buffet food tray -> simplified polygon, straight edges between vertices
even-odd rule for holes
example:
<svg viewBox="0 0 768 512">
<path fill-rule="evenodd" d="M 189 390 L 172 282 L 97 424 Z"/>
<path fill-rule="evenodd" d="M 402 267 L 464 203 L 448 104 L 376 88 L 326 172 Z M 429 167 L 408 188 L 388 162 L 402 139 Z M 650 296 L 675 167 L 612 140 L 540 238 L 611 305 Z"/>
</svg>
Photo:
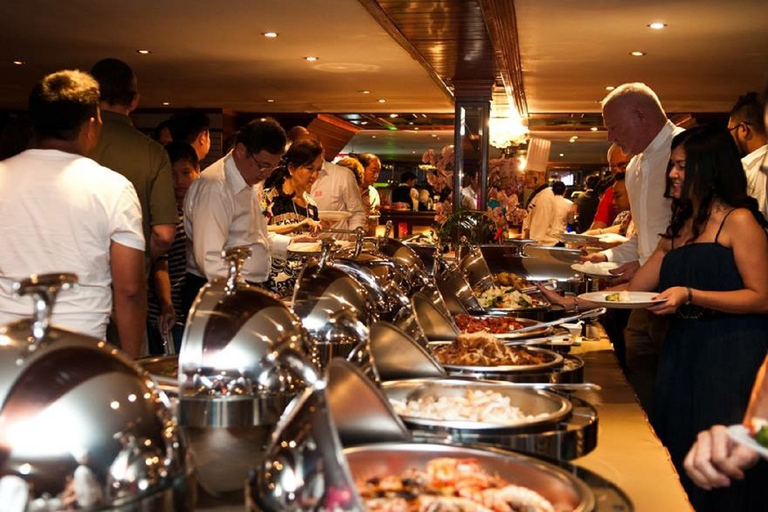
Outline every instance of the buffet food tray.
<svg viewBox="0 0 768 512">
<path fill-rule="evenodd" d="M 539 371 L 508 372 L 498 371 L 484 371 L 451 369 L 444 367 L 449 375 L 454 376 L 467 377 L 479 379 L 496 380 L 523 383 L 579 383 L 584 382 L 584 362 L 580 357 L 569 354 L 562 354 L 562 364 L 556 367 Z"/>
</svg>

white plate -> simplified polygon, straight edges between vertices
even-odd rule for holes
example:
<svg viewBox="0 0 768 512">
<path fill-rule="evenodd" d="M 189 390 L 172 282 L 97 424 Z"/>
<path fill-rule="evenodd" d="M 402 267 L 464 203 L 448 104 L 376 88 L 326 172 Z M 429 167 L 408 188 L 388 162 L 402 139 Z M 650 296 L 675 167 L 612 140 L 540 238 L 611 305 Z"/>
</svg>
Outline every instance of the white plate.
<svg viewBox="0 0 768 512">
<path fill-rule="evenodd" d="M 728 427 L 728 435 L 735 441 L 746 446 L 759 453 L 765 458 L 768 459 L 768 448 L 761 445 L 751 436 L 749 431 L 743 424 L 735 424 Z"/>
<path fill-rule="evenodd" d="M 598 235 L 598 237 L 600 242 L 607 243 L 623 243 L 629 240 L 628 238 L 617 233 L 606 233 Z"/>
<path fill-rule="evenodd" d="M 659 293 L 651 292 L 647 292 L 629 291 L 629 300 L 625 301 L 609 301 L 605 299 L 606 296 L 616 292 L 599 291 L 595 292 L 584 293 L 578 296 L 579 298 L 590 301 L 598 305 L 609 308 L 622 309 L 634 309 L 645 308 L 666 301 L 666 299 L 652 299 Z"/>
<path fill-rule="evenodd" d="M 289 244 L 287 248 L 288 251 L 296 253 L 309 253 L 313 254 L 321 252 L 322 247 L 320 242 L 294 242 Z"/>
<path fill-rule="evenodd" d="M 556 235 L 564 242 L 583 243 L 581 244 L 590 243 L 598 243 L 601 239 L 597 236 L 589 235 L 573 233 L 561 233 L 563 234 Z"/>
<path fill-rule="evenodd" d="M 595 263 L 585 262 L 587 263 L 575 264 L 570 265 L 572 269 L 590 276 L 605 277 L 616 277 L 608 271 L 611 269 L 619 268 L 620 264 L 613 262 L 603 262 Z"/>
<path fill-rule="evenodd" d="M 318 212 L 318 216 L 321 221 L 338 222 L 343 221 L 347 219 L 351 216 L 351 212 L 341 211 L 322 211 L 322 210 Z"/>
</svg>

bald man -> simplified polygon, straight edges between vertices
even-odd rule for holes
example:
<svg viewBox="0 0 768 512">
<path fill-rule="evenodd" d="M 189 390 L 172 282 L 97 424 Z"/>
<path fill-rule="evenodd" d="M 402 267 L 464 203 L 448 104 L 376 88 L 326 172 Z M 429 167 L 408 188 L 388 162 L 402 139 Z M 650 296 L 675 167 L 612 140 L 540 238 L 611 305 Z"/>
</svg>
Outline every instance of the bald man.
<svg viewBox="0 0 768 512">
<path fill-rule="evenodd" d="M 612 225 L 617 213 L 613 205 L 613 188 L 609 186 L 600 200 L 594 219 L 589 229 L 602 229 Z M 607 157 L 611 174 L 615 176 L 618 172 L 625 172 L 631 156 L 623 152 L 615 143 L 608 148 Z"/>
</svg>

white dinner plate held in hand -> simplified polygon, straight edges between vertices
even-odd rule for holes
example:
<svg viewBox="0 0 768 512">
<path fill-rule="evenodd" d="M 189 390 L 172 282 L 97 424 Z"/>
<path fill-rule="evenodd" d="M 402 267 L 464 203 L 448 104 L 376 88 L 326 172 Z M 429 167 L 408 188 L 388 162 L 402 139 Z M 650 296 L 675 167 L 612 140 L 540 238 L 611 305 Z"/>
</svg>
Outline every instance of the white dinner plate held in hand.
<svg viewBox="0 0 768 512">
<path fill-rule="evenodd" d="M 729 437 L 735 441 L 746 446 L 760 454 L 764 458 L 768 459 L 768 448 L 761 445 L 752 437 L 747 427 L 741 424 L 734 424 L 727 428 Z"/>
<path fill-rule="evenodd" d="M 617 277 L 617 276 L 608 272 L 612 269 L 618 268 L 620 265 L 614 262 L 601 262 L 597 263 L 589 262 L 574 264 L 570 265 L 572 269 L 590 276 L 599 277 Z"/>
<path fill-rule="evenodd" d="M 318 217 L 320 221 L 326 221 L 336 223 L 346 220 L 351 216 L 351 212 L 341 211 L 332 211 L 322 210 L 318 212 Z"/>
<path fill-rule="evenodd" d="M 577 298 L 590 301 L 602 307 L 620 309 L 637 309 L 646 308 L 666 301 L 666 299 L 653 299 L 659 294 L 655 292 L 643 292 L 633 291 L 617 292 L 599 291 L 581 294 Z M 615 293 L 623 293 L 622 300 L 618 301 L 609 301 L 606 297 Z"/>
</svg>

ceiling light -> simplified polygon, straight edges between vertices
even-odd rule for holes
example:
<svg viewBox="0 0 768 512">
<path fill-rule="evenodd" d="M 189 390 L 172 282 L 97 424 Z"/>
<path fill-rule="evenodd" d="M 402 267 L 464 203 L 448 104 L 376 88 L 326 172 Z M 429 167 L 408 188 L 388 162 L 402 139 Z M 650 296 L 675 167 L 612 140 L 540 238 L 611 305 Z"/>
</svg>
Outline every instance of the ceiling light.
<svg viewBox="0 0 768 512">
<path fill-rule="evenodd" d="M 386 99 L 382 99 L 384 98 L 380 99 L 377 101 L 380 103 L 386 103 Z"/>
<path fill-rule="evenodd" d="M 415 154 L 417 152 L 414 150 L 412 150 L 412 154 Z"/>
<path fill-rule="evenodd" d="M 319 57 L 313 56 L 305 56 L 304 59 L 310 62 L 314 62 L 319 60 Z"/>
<path fill-rule="evenodd" d="M 145 49 L 140 49 L 136 50 L 136 52 L 142 55 L 147 55 L 153 53 L 149 50 Z"/>
<path fill-rule="evenodd" d="M 414 127 L 414 130 L 417 131 L 419 130 L 419 127 Z"/>
<path fill-rule="evenodd" d="M 369 122 L 364 120 L 359 122 L 361 123 L 359 124 L 363 125 L 367 125 L 368 123 Z"/>
<path fill-rule="evenodd" d="M 361 91 L 357 91 L 361 94 L 370 94 L 370 91 L 368 90 L 359 90 Z"/>
<path fill-rule="evenodd" d="M 639 51 L 633 51 L 629 53 L 631 54 L 629 55 L 638 57 L 642 56 L 645 56 L 646 54 L 645 52 Z"/>
<path fill-rule="evenodd" d="M 372 135 L 371 138 L 374 139 L 376 138 L 376 135 Z"/>
<path fill-rule="evenodd" d="M 25 61 L 21 60 L 13 60 L 12 63 L 17 66 L 21 66 L 25 64 Z"/>
<path fill-rule="evenodd" d="M 162 102 L 162 105 L 165 106 L 169 106 L 170 104 L 170 102 L 166 101 Z"/>
<path fill-rule="evenodd" d="M 597 127 L 591 127 L 590 130 L 594 132 L 598 131 L 600 129 Z"/>
<path fill-rule="evenodd" d="M 615 89 L 615 86 L 606 86 L 605 89 L 607 91 L 611 91 Z"/>
<path fill-rule="evenodd" d="M 270 31 L 262 33 L 263 36 L 267 38 L 276 38 L 278 37 L 278 33 L 273 31 Z"/>
<path fill-rule="evenodd" d="M 667 25 L 666 23 L 660 22 L 653 22 L 647 25 L 647 26 L 652 29 L 656 30 L 660 30 L 666 27 Z"/>
<path fill-rule="evenodd" d="M 431 134 L 432 137 L 436 138 L 437 136 L 437 134 Z"/>
<path fill-rule="evenodd" d="M 397 118 L 398 116 L 398 114 L 395 114 L 393 113 L 388 116 L 391 118 Z"/>
<path fill-rule="evenodd" d="M 266 101 L 269 103 L 273 103 L 277 100 L 271 99 L 267 99 Z"/>
<path fill-rule="evenodd" d="M 562 153 L 559 154 L 560 157 L 564 157 L 564 154 Z"/>
</svg>

